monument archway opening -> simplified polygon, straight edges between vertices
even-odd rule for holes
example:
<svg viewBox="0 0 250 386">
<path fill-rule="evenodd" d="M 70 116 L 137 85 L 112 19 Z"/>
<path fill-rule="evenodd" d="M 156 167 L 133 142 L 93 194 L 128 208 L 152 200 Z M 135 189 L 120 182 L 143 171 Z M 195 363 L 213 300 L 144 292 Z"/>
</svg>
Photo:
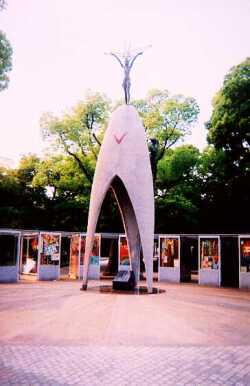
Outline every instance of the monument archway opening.
<svg viewBox="0 0 250 386">
<path fill-rule="evenodd" d="M 111 188 L 113 192 L 117 202 L 120 212 L 123 223 L 124 228 L 127 239 L 129 255 L 130 262 L 130 266 L 135 275 L 136 283 L 139 280 L 140 268 L 141 239 L 137 220 L 134 208 L 126 188 L 121 178 L 117 174 L 113 179 L 111 183 Z"/>
</svg>

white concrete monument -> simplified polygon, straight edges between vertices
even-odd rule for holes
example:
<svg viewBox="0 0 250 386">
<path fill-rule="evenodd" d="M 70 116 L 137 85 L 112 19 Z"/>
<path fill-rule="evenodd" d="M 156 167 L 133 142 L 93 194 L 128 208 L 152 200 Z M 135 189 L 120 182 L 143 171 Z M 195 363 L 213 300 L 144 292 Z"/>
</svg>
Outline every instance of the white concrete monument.
<svg viewBox="0 0 250 386">
<path fill-rule="evenodd" d="M 140 118 L 135 108 L 129 104 L 129 93 L 124 86 L 126 104 L 119 107 L 113 112 L 107 129 L 104 138 L 98 158 L 91 193 L 84 261 L 83 284 L 81 289 L 87 289 L 87 285 L 90 256 L 92 249 L 96 227 L 102 204 L 107 192 L 110 187 L 113 191 L 119 207 L 127 237 L 131 268 L 134 272 L 136 280 L 138 280 L 140 267 L 140 250 L 142 250 L 146 273 L 148 292 L 152 292 L 153 276 L 153 252 L 154 230 L 154 198 L 152 174 L 150 160 L 145 131 Z M 130 64 L 129 71 L 130 71 L 135 58 L 142 53 L 141 51 L 133 57 L 129 56 Z"/>
</svg>

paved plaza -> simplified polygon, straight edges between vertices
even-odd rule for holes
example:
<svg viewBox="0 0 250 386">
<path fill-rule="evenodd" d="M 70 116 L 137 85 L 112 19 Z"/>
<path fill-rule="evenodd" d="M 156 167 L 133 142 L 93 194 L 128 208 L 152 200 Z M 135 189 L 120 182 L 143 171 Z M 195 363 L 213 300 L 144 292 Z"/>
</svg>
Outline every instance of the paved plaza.
<svg viewBox="0 0 250 386">
<path fill-rule="evenodd" d="M 100 283 L 91 281 L 89 290 L 85 292 L 80 291 L 80 282 L 41 282 L 10 284 L 0 284 L 0 385 L 173 385 L 250 385 L 250 292 L 237 289 L 210 288 L 191 284 L 155 284 L 166 292 L 152 295 L 104 294 L 98 292 L 97 287 Z"/>
</svg>

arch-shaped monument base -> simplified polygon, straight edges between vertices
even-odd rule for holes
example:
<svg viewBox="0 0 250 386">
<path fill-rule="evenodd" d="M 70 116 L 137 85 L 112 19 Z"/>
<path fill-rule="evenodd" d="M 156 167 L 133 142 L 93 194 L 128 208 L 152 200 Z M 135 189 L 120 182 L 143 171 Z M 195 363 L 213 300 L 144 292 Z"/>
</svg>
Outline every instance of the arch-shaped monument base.
<svg viewBox="0 0 250 386">
<path fill-rule="evenodd" d="M 154 201 L 152 175 L 146 137 L 144 129 L 138 114 L 133 106 L 127 105 L 123 105 L 116 109 L 112 115 L 100 150 L 91 192 L 85 252 L 84 263 L 83 284 L 82 289 L 87 289 L 89 259 L 93 244 L 96 227 L 102 204 L 107 192 L 110 187 L 113 191 L 119 207 L 123 222 L 128 243 L 131 265 L 137 280 L 138 280 L 140 261 L 140 249 L 142 249 L 146 271 L 147 285 L 148 291 L 152 292 L 153 276 L 153 248 L 154 226 Z"/>
</svg>

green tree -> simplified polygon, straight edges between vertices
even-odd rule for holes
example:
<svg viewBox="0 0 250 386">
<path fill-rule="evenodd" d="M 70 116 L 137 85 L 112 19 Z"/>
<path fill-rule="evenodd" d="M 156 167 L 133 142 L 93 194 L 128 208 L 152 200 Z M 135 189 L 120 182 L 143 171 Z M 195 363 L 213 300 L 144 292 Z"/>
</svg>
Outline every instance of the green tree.
<svg viewBox="0 0 250 386">
<path fill-rule="evenodd" d="M 227 159 L 234 167 L 235 172 L 239 169 L 241 174 L 246 166 L 249 170 L 250 132 L 250 58 L 247 58 L 244 62 L 232 68 L 226 76 L 222 87 L 213 100 L 213 110 L 211 118 L 207 124 L 208 132 L 208 141 L 214 145 L 216 149 L 224 149 Z"/>
<path fill-rule="evenodd" d="M 86 97 L 84 101 L 78 103 L 70 112 L 66 113 L 61 117 L 56 117 L 51 114 L 45 114 L 41 119 L 41 125 L 43 136 L 56 146 L 57 150 L 61 150 L 72 157 L 76 162 L 79 168 L 91 184 L 95 165 L 102 138 L 103 132 L 107 119 L 109 111 L 109 101 L 104 95 L 97 93 L 89 93 Z"/>
<path fill-rule="evenodd" d="M 44 188 L 34 188 L 32 185 L 32 181 L 38 167 L 40 161 L 35 155 L 29 155 L 24 157 L 23 157 L 17 169 L 13 169 L 1 168 L 0 173 L 0 226 L 7 227 L 30 228 L 41 228 L 45 227 L 45 224 L 49 224 L 48 215 L 49 213 L 47 203 L 47 199 Z"/>
<path fill-rule="evenodd" d="M 225 200 L 225 192 L 228 187 L 225 174 L 225 154 L 223 150 L 217 150 L 212 146 L 208 146 L 201 154 L 200 160 L 197 171 L 199 178 L 199 185 L 200 195 L 199 210 L 200 216 L 199 232 L 209 233 L 226 232 L 225 223 L 229 224 L 231 222 L 224 212 Z"/>
<path fill-rule="evenodd" d="M 32 183 L 32 181 L 37 171 L 40 164 L 40 160 L 38 156 L 35 154 L 28 154 L 24 156 L 23 156 L 20 161 L 17 169 L 16 172 L 17 177 L 20 183 L 25 187 L 30 187 Z"/>
<path fill-rule="evenodd" d="M 35 188 L 45 188 L 47 195 L 52 201 L 61 200 L 69 200 L 67 201 L 73 200 L 87 209 L 89 204 L 90 186 L 86 176 L 82 173 L 74 159 L 70 156 L 60 154 L 62 155 L 51 156 L 42 161 L 32 181 L 32 186 Z"/>
<path fill-rule="evenodd" d="M 57 155 L 49 157 L 40 164 L 39 169 L 33 180 L 33 186 L 46 188 L 50 195 L 50 201 L 54 206 L 59 205 L 63 208 L 65 201 L 65 207 L 74 203 L 79 209 L 79 202 L 86 210 L 82 215 L 82 219 L 86 217 L 91 184 L 98 153 L 110 111 L 110 104 L 106 97 L 97 93 L 89 93 L 86 98 L 70 111 L 59 118 L 49 114 L 44 115 L 41 120 L 41 126 L 43 134 L 55 147 L 57 151 Z M 151 156 L 151 162 L 153 167 L 154 181 L 156 180 L 156 172 L 158 163 L 164 159 L 170 149 L 189 132 L 198 115 L 199 109 L 194 99 L 181 96 L 170 97 L 167 91 L 152 90 L 145 100 L 138 100 L 133 102 L 137 108 L 144 122 L 147 132 L 149 149 Z M 110 230 L 111 221 L 113 230 L 120 228 L 120 218 L 118 221 L 117 210 L 110 192 L 104 202 L 99 224 L 100 230 Z M 162 175 L 157 181 L 159 185 L 156 190 L 164 192 Z M 184 197 L 180 201 L 184 207 Z M 153 137 L 155 144 L 151 141 Z"/>
<path fill-rule="evenodd" d="M 1 30 L 0 33 L 0 91 L 4 90 L 8 85 L 9 80 L 8 73 L 11 69 L 12 67 L 12 63 L 11 59 L 12 55 L 12 49 L 10 44 L 5 35 Z"/>
<path fill-rule="evenodd" d="M 9 72 L 12 68 L 12 49 L 10 44 L 4 33 L 0 30 L 0 91 L 4 90 L 8 86 L 9 80 L 8 74 Z M 0 0 L 0 12 L 4 9 L 6 5 L 6 1 L 4 0 Z"/>
<path fill-rule="evenodd" d="M 245 170 L 240 174 L 236 174 L 228 162 L 227 153 L 222 149 L 216 150 L 214 146 L 209 146 L 202 154 L 198 172 L 200 179 L 201 199 L 200 203 L 201 225 L 203 232 L 218 233 L 237 233 L 249 231 L 249 215 L 250 199 L 249 195 L 250 187 L 250 180 Z"/>
<path fill-rule="evenodd" d="M 167 151 L 185 137 L 190 131 L 194 123 L 196 122 L 199 111 L 198 105 L 194 98 L 181 96 L 183 95 L 170 96 L 168 90 L 162 90 L 154 89 L 149 91 L 148 96 L 144 99 L 132 101 L 143 120 L 147 135 L 149 144 L 149 149 L 151 153 L 151 162 L 154 182 L 156 181 L 157 171 L 157 166 L 159 162 L 165 155 Z"/>
<path fill-rule="evenodd" d="M 33 188 L 39 188 L 44 189 L 47 193 L 48 200 L 46 204 L 50 215 L 49 227 L 52 229 L 65 229 L 79 231 L 86 231 L 88 212 L 90 193 L 90 185 L 88 180 L 79 168 L 77 163 L 71 156 L 59 154 L 48 157 L 40 163 L 39 167 L 32 181 Z M 117 206 L 110 192 L 105 197 L 98 227 L 98 231 L 122 231 L 121 222 Z"/>
<path fill-rule="evenodd" d="M 166 228 L 171 232 L 189 232 L 197 229 L 199 220 L 198 212 L 200 199 L 200 184 L 198 171 L 200 160 L 200 153 L 198 149 L 191 145 L 183 145 L 169 150 L 163 158 L 159 161 L 157 178 L 158 194 L 156 197 L 156 228 L 158 232 L 166 232 Z"/>
<path fill-rule="evenodd" d="M 75 160 L 71 156 L 59 154 L 48 157 L 40 163 L 39 167 L 32 181 L 32 185 L 34 189 L 44 189 L 48 198 L 46 206 L 50 211 L 50 228 L 55 229 L 65 229 L 78 231 L 83 229 L 83 228 L 87 222 L 88 208 L 90 191 L 89 183 L 84 175 L 79 168 Z"/>
<path fill-rule="evenodd" d="M 17 202 L 19 199 L 21 194 L 21 190 L 17 179 L 14 172 L 10 169 L 2 167 L 0 167 L 0 227 L 18 227 L 19 223 L 17 219 L 18 215 L 18 210 L 16 206 Z"/>
<path fill-rule="evenodd" d="M 212 155 L 212 162 L 216 160 L 214 169 L 210 171 L 210 175 L 207 182 L 207 191 L 213 195 L 213 202 L 214 210 L 219 216 L 217 223 L 221 223 L 221 230 L 233 231 L 236 232 L 249 230 L 248 220 L 250 213 L 250 122 L 250 58 L 247 58 L 244 62 L 232 68 L 226 76 L 222 87 L 215 97 L 213 103 L 213 110 L 211 118 L 207 124 L 208 132 L 208 140 L 214 147 L 216 151 Z"/>
</svg>

